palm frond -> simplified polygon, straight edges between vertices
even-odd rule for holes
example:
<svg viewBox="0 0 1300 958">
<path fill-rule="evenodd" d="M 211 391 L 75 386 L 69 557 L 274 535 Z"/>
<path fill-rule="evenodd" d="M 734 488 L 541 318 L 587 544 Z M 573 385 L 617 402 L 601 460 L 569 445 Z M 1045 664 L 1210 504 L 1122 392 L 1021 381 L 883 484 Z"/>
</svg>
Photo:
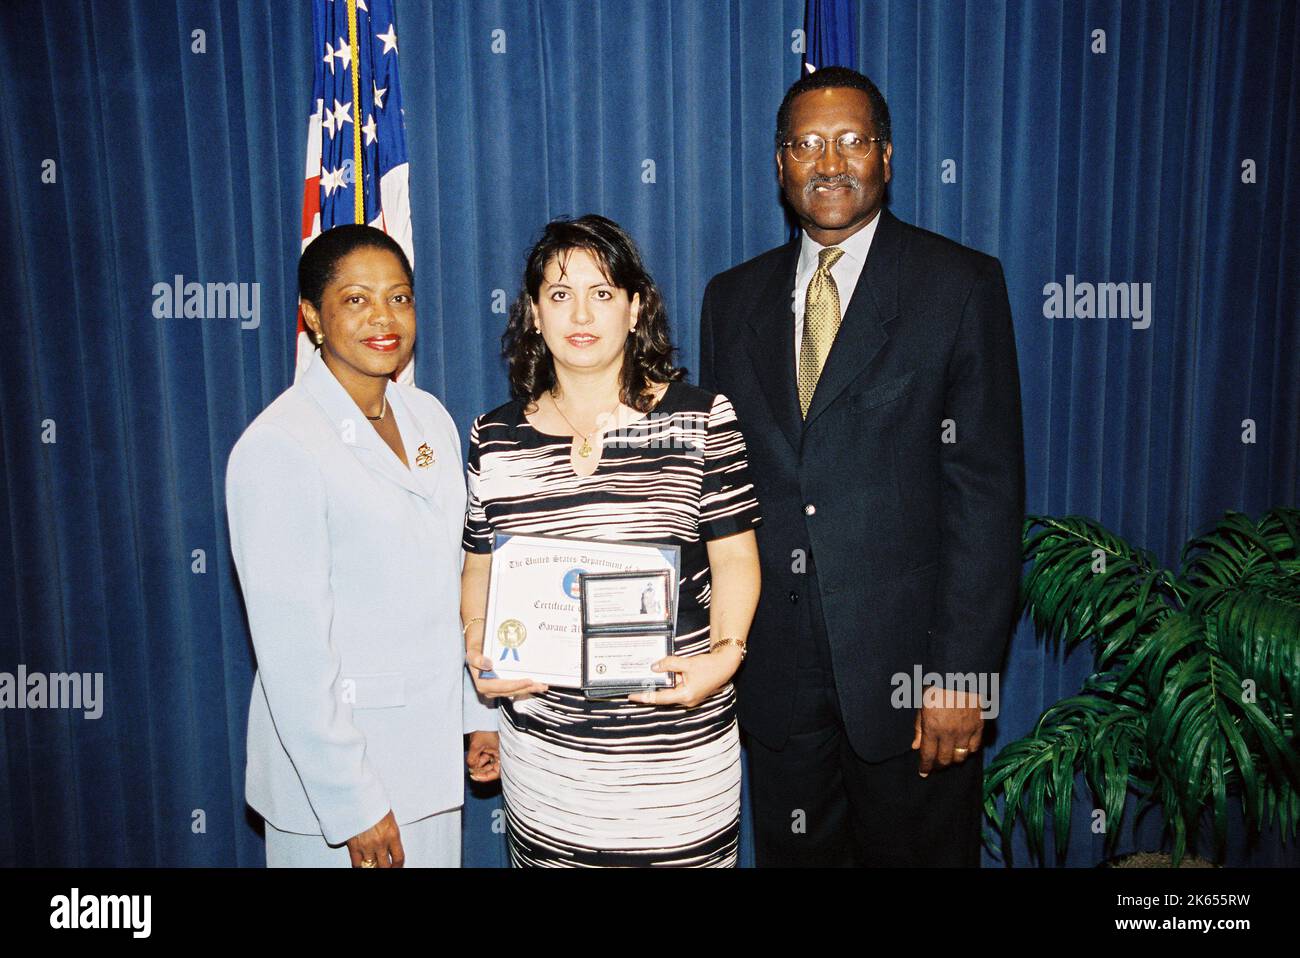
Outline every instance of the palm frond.
<svg viewBox="0 0 1300 958">
<path fill-rule="evenodd" d="M 1062 700 L 1043 714 L 1031 733 L 1004 748 L 985 770 L 985 812 L 1001 836 L 1001 850 L 1008 860 L 1016 819 L 1023 819 L 1031 857 L 1042 859 L 1046 807 L 1052 806 L 1056 855 L 1063 859 L 1068 849 L 1076 776 L 1081 771 L 1101 800 L 1107 823 L 1107 843 L 1119 834 L 1128 782 L 1117 787 L 1113 778 L 1103 790 L 1096 787 L 1106 766 L 1102 753 L 1109 755 L 1113 766 L 1127 777 L 1141 751 L 1145 720 L 1141 712 L 1130 704 L 1089 689 L 1083 694 Z M 1001 812 L 998 807 L 999 795 L 1004 800 Z"/>
<path fill-rule="evenodd" d="M 1239 586 L 1261 572 L 1300 578 L 1300 556 L 1294 536 L 1295 510 L 1274 510 L 1255 523 L 1242 513 L 1229 512 L 1210 530 L 1189 540 L 1182 552 L 1180 578 L 1191 590 L 1215 592 L 1219 588 Z"/>
<path fill-rule="evenodd" d="M 1167 825 L 1177 825 L 1174 831 L 1195 843 L 1202 811 L 1209 806 L 1214 826 L 1216 850 L 1221 854 L 1225 846 L 1227 823 L 1227 796 L 1230 791 L 1242 791 L 1245 823 L 1253 833 L 1267 820 L 1265 791 L 1269 782 L 1284 781 L 1300 787 L 1300 761 L 1279 728 L 1257 703 L 1244 696 L 1241 673 L 1220 651 L 1214 622 L 1180 614 L 1168 627 L 1150 639 L 1135 658 L 1144 672 L 1143 684 L 1157 691 L 1149 716 L 1146 744 L 1154 769 L 1177 798 L 1176 804 L 1163 803 Z"/>
<path fill-rule="evenodd" d="M 1223 592 L 1213 610 L 1220 651 L 1242 676 L 1253 683 L 1265 708 L 1274 710 L 1271 717 L 1278 722 L 1289 710 L 1286 703 L 1300 702 L 1300 592 L 1271 584 Z M 1293 725 L 1285 729 L 1292 735 L 1297 733 Z"/>
<path fill-rule="evenodd" d="M 1091 519 L 1075 516 L 1060 518 L 1030 516 L 1025 525 L 1025 557 L 1033 563 L 1022 585 L 1022 603 L 1040 633 L 1053 645 L 1064 644 L 1068 649 L 1092 639 L 1096 661 L 1100 668 L 1137 635 L 1137 625 L 1149 620 L 1148 605 L 1162 601 L 1168 579 L 1148 552 L 1133 548 Z"/>
<path fill-rule="evenodd" d="M 1008 853 L 1017 822 L 1025 829 L 1031 856 L 1041 860 L 1049 804 L 1058 859 L 1067 851 L 1076 777 L 1080 772 L 1107 818 L 1106 849 L 1113 852 L 1129 794 L 1138 797 L 1138 817 L 1155 805 L 1161 809 L 1176 864 L 1197 844 L 1202 823 L 1208 815 L 1217 856 L 1225 851 L 1232 805 L 1239 796 L 1245 825 L 1251 833 L 1275 823 L 1284 841 L 1300 832 L 1300 759 L 1296 747 L 1296 704 L 1300 699 L 1300 509 L 1278 508 L 1255 521 L 1232 511 L 1185 545 L 1178 576 L 1158 567 L 1153 558 L 1086 517 L 1029 517 L 1024 527 L 1025 557 L 1032 563 L 1022 585 L 1022 603 L 1041 638 L 1070 650 L 1086 640 L 1092 644 L 1095 670 L 1079 693 L 1046 710 L 1029 734 L 1003 748 L 985 770 L 984 811 L 1000 834 L 1003 853 Z"/>
</svg>

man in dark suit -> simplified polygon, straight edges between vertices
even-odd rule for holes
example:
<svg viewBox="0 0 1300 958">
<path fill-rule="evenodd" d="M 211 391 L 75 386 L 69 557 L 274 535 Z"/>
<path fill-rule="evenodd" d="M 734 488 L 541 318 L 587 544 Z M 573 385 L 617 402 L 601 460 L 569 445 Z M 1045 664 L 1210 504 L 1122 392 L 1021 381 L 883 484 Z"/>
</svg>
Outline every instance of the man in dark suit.
<svg viewBox="0 0 1300 958">
<path fill-rule="evenodd" d="M 758 530 L 764 584 L 745 663 L 737 677 L 739 718 L 747 736 L 758 865 L 963 865 L 979 864 L 982 734 L 1015 610 L 1023 513 L 1023 456 L 1017 360 L 1005 281 L 998 260 L 900 221 L 882 206 L 892 155 L 888 107 L 874 83 L 854 70 L 827 66 L 792 85 L 778 113 L 776 164 L 783 193 L 802 226 L 800 237 L 714 277 L 705 291 L 701 324 L 701 382 L 731 399 L 743 429 L 765 523 Z M 932 680 L 924 693 L 913 684 L 921 674 Z"/>
</svg>

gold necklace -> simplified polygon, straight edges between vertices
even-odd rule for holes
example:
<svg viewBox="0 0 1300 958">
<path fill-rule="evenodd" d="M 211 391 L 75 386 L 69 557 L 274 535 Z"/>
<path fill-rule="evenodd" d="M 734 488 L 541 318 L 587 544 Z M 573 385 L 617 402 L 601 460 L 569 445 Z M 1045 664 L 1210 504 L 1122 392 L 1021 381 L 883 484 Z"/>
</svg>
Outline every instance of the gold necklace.
<svg viewBox="0 0 1300 958">
<path fill-rule="evenodd" d="M 557 410 L 566 423 L 576 434 L 582 438 L 582 444 L 578 451 L 578 455 L 583 458 L 589 458 L 592 452 L 592 447 L 590 443 L 590 436 L 594 434 L 597 430 L 593 428 L 592 432 L 584 435 L 580 429 L 574 425 L 564 412 L 560 406 L 553 388 L 549 393 Z"/>
<path fill-rule="evenodd" d="M 366 415 L 366 418 L 370 421 L 374 422 L 381 421 L 384 419 L 386 412 L 386 393 L 382 396 L 381 411 L 377 416 Z"/>
</svg>

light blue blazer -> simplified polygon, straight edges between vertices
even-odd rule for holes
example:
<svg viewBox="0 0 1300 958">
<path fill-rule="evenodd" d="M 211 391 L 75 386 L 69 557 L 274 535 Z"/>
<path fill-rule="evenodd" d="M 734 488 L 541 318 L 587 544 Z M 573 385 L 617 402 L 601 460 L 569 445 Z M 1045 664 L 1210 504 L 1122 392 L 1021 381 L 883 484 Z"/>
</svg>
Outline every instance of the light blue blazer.
<svg viewBox="0 0 1300 958">
<path fill-rule="evenodd" d="M 299 380 L 261 413 L 238 440 L 229 458 L 226 492 L 232 549 L 247 612 L 257 664 L 248 723 L 246 795 L 249 804 L 279 830 L 322 835 L 336 845 L 376 824 L 392 808 L 399 825 L 463 804 L 463 732 L 496 729 L 495 713 L 478 699 L 464 664 L 459 612 L 461 541 L 466 495 L 458 433 L 450 416 L 433 395 L 391 382 L 386 391 L 389 413 L 395 417 L 411 468 L 403 466 L 319 357 Z"/>
</svg>

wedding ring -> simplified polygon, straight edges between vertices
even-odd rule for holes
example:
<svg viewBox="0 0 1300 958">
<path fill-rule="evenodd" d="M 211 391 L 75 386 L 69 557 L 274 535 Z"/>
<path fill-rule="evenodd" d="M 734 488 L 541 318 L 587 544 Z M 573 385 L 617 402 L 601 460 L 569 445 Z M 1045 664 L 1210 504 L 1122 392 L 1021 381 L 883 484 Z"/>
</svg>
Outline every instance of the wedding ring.
<svg viewBox="0 0 1300 958">
<path fill-rule="evenodd" d="M 377 868 L 377 859 L 365 859 L 360 862 L 359 868 Z"/>
<path fill-rule="evenodd" d="M 958 753 L 965 754 L 969 752 L 969 749 L 962 747 L 956 747 L 953 749 L 954 753 Z"/>
</svg>

